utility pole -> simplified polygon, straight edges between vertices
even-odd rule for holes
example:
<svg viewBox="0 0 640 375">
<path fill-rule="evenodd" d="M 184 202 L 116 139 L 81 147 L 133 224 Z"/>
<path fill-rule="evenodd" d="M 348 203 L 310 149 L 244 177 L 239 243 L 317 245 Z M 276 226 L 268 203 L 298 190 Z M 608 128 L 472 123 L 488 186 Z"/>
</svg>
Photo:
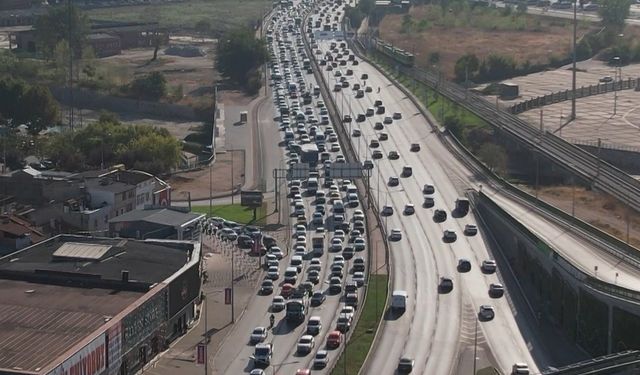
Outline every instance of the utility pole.
<svg viewBox="0 0 640 375">
<path fill-rule="evenodd" d="M 69 125 L 72 131 L 74 126 L 74 107 L 73 84 L 73 51 L 72 24 L 72 13 L 71 0 L 67 0 L 67 12 L 68 20 L 67 18 L 69 53 L 69 79 L 68 83 L 69 89 Z"/>
<path fill-rule="evenodd" d="M 235 282 L 235 251 L 232 245 L 231 248 L 231 322 L 235 324 L 235 315 L 234 311 L 235 303 L 234 286 Z"/>
<path fill-rule="evenodd" d="M 614 64 L 614 81 L 612 82 L 612 86 L 614 93 L 614 98 L 613 115 L 615 116 L 617 113 L 617 96 L 618 96 L 616 87 L 616 83 L 618 80 L 618 72 L 620 68 L 620 62 L 621 60 L 619 56 L 615 56 L 614 58 L 613 56 Z M 621 78 L 621 73 L 620 75 L 620 80 Z"/>
<path fill-rule="evenodd" d="M 577 60 L 576 46 L 577 42 L 577 4 L 578 6 L 577 0 L 574 3 L 573 26 L 573 41 L 572 45 L 573 49 L 572 58 L 572 103 L 570 121 L 576 120 L 576 74 L 577 66 L 576 68 Z"/>
<path fill-rule="evenodd" d="M 208 353 L 209 336 L 208 331 L 208 312 L 207 314 L 208 308 L 207 310 L 208 304 L 208 297 L 205 293 L 204 296 L 204 329 L 205 345 L 206 345 L 205 349 L 205 353 Z M 204 370 L 205 375 L 208 375 L 208 355 L 205 355 L 205 359 Z"/>
<path fill-rule="evenodd" d="M 473 375 L 476 375 L 477 355 L 477 344 L 478 324 L 478 319 L 476 316 L 475 323 L 474 343 L 474 350 L 473 369 Z"/>
</svg>

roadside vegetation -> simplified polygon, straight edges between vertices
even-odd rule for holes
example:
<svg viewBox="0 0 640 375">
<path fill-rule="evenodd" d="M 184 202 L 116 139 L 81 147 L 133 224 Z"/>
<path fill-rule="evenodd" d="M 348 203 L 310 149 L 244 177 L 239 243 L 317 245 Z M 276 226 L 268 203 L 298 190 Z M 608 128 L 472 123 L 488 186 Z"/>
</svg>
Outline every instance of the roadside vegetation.
<svg viewBox="0 0 640 375">
<path fill-rule="evenodd" d="M 387 295 L 387 289 L 388 275 L 370 275 L 368 281 L 367 288 L 367 296 L 361 314 L 349 341 L 346 348 L 346 353 L 343 351 L 332 372 L 332 375 L 351 374 L 357 374 L 362 366 L 371 348 L 380 320 L 384 314 Z"/>
<path fill-rule="evenodd" d="M 268 60 L 268 55 L 265 40 L 256 38 L 255 33 L 251 28 L 237 28 L 225 34 L 218 44 L 216 59 L 216 68 L 223 76 L 244 87 L 249 94 L 253 95 L 257 93 L 262 86 L 263 77 L 260 68 Z"/>
<path fill-rule="evenodd" d="M 123 125 L 111 115 L 105 114 L 98 121 L 73 132 L 67 131 L 44 138 L 40 141 L 44 144 L 40 151 L 53 162 L 60 169 L 70 171 L 78 171 L 90 169 L 98 169 L 102 165 L 107 166 L 117 164 L 123 164 L 128 168 L 138 169 L 154 174 L 160 174 L 168 172 L 177 165 L 180 157 L 181 146 L 179 142 L 172 137 L 166 129 L 160 129 L 144 125 Z"/>
<path fill-rule="evenodd" d="M 212 214 L 209 216 L 214 216 L 221 217 L 228 220 L 243 224 L 253 224 L 253 209 L 248 207 L 244 207 L 239 204 L 230 204 L 220 205 L 214 204 L 212 207 Z M 266 214 L 266 208 L 264 204 L 262 207 L 258 208 L 256 212 L 256 224 L 263 224 Z M 199 205 L 191 207 L 193 212 L 205 214 L 209 215 L 209 205 Z"/>
</svg>

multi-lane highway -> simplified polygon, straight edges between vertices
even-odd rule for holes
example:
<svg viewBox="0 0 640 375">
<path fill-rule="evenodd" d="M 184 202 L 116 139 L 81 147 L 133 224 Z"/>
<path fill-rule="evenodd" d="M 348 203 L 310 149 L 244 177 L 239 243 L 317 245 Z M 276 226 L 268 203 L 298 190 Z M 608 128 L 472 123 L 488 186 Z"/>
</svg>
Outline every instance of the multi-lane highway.
<svg viewBox="0 0 640 375">
<path fill-rule="evenodd" d="M 480 235 L 466 237 L 463 232 L 466 224 L 474 224 L 473 214 L 458 219 L 451 216 L 456 200 L 465 188 L 473 186 L 473 181 L 452 178 L 452 173 L 439 162 L 447 153 L 412 102 L 369 64 L 362 62 L 356 66 L 339 66 L 322 73 L 332 89 L 349 68 L 354 73 L 346 78 L 350 87 L 332 92 L 337 108 L 354 119 L 352 123 L 346 124 L 351 135 L 356 127 L 362 135 L 351 138 L 361 160 L 374 160 L 374 176 L 371 183 L 380 208 L 388 204 L 394 208 L 394 214 L 385 218 L 387 229 L 398 228 L 403 232 L 403 240 L 390 244 L 394 290 L 407 290 L 410 296 L 408 307 L 404 314 L 386 322 L 369 367 L 380 373 L 393 373 L 402 355 L 415 359 L 415 373 L 453 374 L 458 364 L 459 340 L 461 329 L 464 325 L 474 325 L 477 312 L 481 305 L 488 304 L 495 308 L 496 316 L 492 321 L 481 322 L 480 326 L 502 371 L 510 371 L 514 362 L 527 362 L 535 370 L 535 364 L 521 335 L 510 307 L 504 298 L 492 298 L 488 296 L 489 284 L 500 282 L 495 274 L 484 274 L 480 269 L 481 262 L 491 258 Z M 435 186 L 434 207 L 422 208 L 424 184 L 431 184 Z M 443 294 L 438 292 L 439 277 L 452 278 L 454 287 L 450 293 Z M 314 54 L 318 59 L 324 56 L 335 41 L 340 52 L 338 40 L 316 40 L 322 54 Z M 375 100 L 381 100 L 386 110 L 386 114 L 366 116 L 367 108 L 375 108 Z M 470 272 L 460 273 L 457 269 L 459 259 L 467 259 L 473 264 Z M 448 214 L 447 220 L 437 223 L 433 218 L 435 209 L 444 209 Z M 357 99 L 353 84 L 370 87 L 372 91 Z M 458 239 L 451 243 L 444 243 L 443 230 L 454 230 Z M 412 215 L 403 215 L 405 204 L 413 204 L 417 211 Z M 393 112 L 399 112 L 402 118 L 384 125 L 384 117 L 393 117 Z M 404 166 L 411 166 L 413 174 L 408 177 L 401 177 Z M 399 177 L 399 186 L 389 186 L 388 182 L 391 177 Z M 400 155 L 398 159 L 390 160 L 387 155 L 394 150 Z M 420 152 L 409 151 L 413 143 L 420 144 Z M 378 149 L 383 157 L 375 160 L 372 153 Z M 365 114 L 365 121 L 356 122 L 358 114 Z M 379 146 L 371 147 L 371 140 L 378 140 Z"/>
</svg>

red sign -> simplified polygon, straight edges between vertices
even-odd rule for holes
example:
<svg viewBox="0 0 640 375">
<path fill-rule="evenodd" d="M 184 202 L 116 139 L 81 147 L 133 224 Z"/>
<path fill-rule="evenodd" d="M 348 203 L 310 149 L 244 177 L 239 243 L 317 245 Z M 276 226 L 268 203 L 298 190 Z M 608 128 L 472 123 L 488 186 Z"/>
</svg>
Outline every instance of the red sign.
<svg viewBox="0 0 640 375">
<path fill-rule="evenodd" d="M 196 350 L 196 363 L 197 365 L 201 365 L 205 364 L 206 358 L 206 351 L 207 347 L 206 344 L 201 343 L 197 345 Z"/>
<path fill-rule="evenodd" d="M 225 303 L 226 305 L 230 305 L 232 300 L 232 289 L 230 288 L 225 288 Z"/>
</svg>

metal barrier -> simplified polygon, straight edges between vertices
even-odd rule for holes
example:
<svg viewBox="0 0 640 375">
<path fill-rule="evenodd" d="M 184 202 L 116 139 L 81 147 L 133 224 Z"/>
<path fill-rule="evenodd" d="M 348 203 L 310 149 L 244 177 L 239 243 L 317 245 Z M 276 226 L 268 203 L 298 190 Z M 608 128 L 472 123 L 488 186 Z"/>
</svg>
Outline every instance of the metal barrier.
<svg viewBox="0 0 640 375">
<path fill-rule="evenodd" d="M 573 99 L 573 90 L 564 90 L 541 96 L 535 97 L 508 107 L 508 111 L 512 114 L 519 114 L 529 110 Z M 629 78 L 626 80 L 621 80 L 581 87 L 576 89 L 576 99 L 617 91 L 640 88 L 640 78 Z"/>
</svg>

